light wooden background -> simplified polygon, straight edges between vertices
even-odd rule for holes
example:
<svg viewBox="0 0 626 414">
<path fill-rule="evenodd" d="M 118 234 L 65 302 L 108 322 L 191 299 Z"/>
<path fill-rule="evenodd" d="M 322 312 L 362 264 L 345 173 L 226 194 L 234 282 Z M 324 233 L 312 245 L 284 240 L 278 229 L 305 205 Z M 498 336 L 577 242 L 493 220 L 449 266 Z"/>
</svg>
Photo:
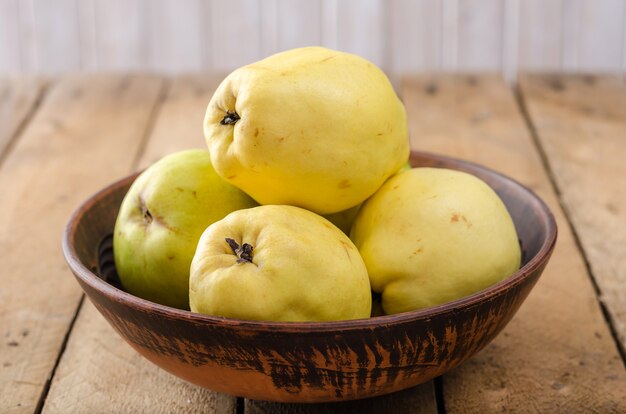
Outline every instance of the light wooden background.
<svg viewBox="0 0 626 414">
<path fill-rule="evenodd" d="M 280 50 L 306 45 L 317 44 L 357 53 L 372 60 L 390 73 L 412 71 L 499 71 L 508 79 L 515 79 L 518 72 L 525 70 L 623 72 L 626 66 L 626 0 L 228 0 L 0 0 L 0 73 L 11 72 L 51 74 L 79 70 L 151 70 L 168 73 L 184 72 L 208 69 L 227 71 Z"/>
</svg>

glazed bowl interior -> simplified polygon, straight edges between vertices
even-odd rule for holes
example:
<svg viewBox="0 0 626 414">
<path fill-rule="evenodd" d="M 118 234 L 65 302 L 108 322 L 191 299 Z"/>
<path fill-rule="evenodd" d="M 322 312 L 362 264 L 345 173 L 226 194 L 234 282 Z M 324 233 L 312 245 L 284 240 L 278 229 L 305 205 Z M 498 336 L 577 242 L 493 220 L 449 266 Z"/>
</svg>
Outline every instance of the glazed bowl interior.
<svg viewBox="0 0 626 414">
<path fill-rule="evenodd" d="M 536 282 L 548 261 L 555 244 L 557 231 L 554 219 L 547 206 L 529 190 L 507 177 L 481 166 L 457 159 L 426 153 L 412 152 L 411 165 L 456 169 L 471 173 L 486 181 L 502 198 L 514 221 L 522 249 L 522 267 L 518 272 L 499 283 L 472 295 L 436 307 L 398 314 L 358 320 L 318 323 L 289 323 L 244 321 L 198 314 L 153 303 L 124 292 L 117 279 L 112 251 L 112 233 L 119 206 L 136 175 L 120 180 L 91 197 L 74 213 L 67 226 L 63 240 L 64 255 L 77 280 L 95 306 L 122 337 L 142 355 L 162 368 L 184 379 L 213 390 L 250 398 L 288 402 L 315 402 L 347 400 L 382 395 L 416 385 L 448 371 L 479 351 L 499 333 L 513 316 Z"/>
</svg>

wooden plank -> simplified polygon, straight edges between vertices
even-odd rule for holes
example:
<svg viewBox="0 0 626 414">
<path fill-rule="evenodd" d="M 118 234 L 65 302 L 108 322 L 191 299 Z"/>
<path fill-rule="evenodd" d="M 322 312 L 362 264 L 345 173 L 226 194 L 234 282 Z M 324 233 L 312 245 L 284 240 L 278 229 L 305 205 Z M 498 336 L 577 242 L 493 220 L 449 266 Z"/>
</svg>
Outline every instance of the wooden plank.
<svg viewBox="0 0 626 414">
<path fill-rule="evenodd" d="M 276 9 L 277 15 L 276 21 L 277 29 L 277 44 L 278 50 L 284 50 L 299 47 L 320 45 L 322 41 L 321 25 L 321 18 L 322 8 L 319 1 L 301 0 L 278 0 Z"/>
<path fill-rule="evenodd" d="M 601 297 L 620 341 L 622 349 L 626 349 L 626 257 L 624 249 L 626 245 L 626 185 L 623 180 L 626 174 L 626 87 L 620 77 L 571 76 L 526 76 L 521 79 L 521 88 L 528 111 L 540 142 L 547 156 L 564 205 L 575 228 L 597 284 L 601 292 Z"/>
<path fill-rule="evenodd" d="M 181 76 L 176 78 L 159 114 L 147 145 L 138 163 L 138 169 L 143 169 L 167 154 L 187 148 L 206 148 L 202 125 L 208 103 L 219 83 L 224 79 L 225 75 L 211 74 Z"/>
<path fill-rule="evenodd" d="M 55 74 L 70 70 L 76 70 L 81 67 L 80 44 L 80 30 L 78 9 L 79 5 L 79 0 L 34 0 L 34 15 L 35 19 L 34 34 L 36 57 L 36 72 L 42 74 Z"/>
<path fill-rule="evenodd" d="M 320 0 L 321 4 L 321 13 L 322 19 L 321 23 L 322 41 L 322 45 L 329 48 L 334 49 L 338 48 L 338 0 Z"/>
<path fill-rule="evenodd" d="M 182 2 L 174 0 L 153 0 L 149 3 L 148 30 L 149 36 L 148 41 L 149 49 L 147 66 L 151 69 L 172 73 L 183 71 L 201 70 L 206 63 L 208 55 L 205 45 L 205 36 L 204 5 L 201 0 L 186 0 Z"/>
<path fill-rule="evenodd" d="M 605 72 L 617 72 L 622 70 L 622 54 L 624 46 L 624 0 L 576 0 L 567 5 L 575 10 L 571 11 L 572 22 L 565 27 L 563 51 L 573 50 L 574 56 L 570 56 L 569 68 L 574 68 L 580 71 Z"/>
<path fill-rule="evenodd" d="M 524 0 L 520 2 L 519 43 L 519 70 L 553 70 L 560 69 L 562 64 L 562 34 L 563 30 L 562 9 L 562 0 L 553 0 L 549 1 L 539 0 Z"/>
<path fill-rule="evenodd" d="M 19 27 L 20 61 L 20 68 L 22 73 L 36 73 L 38 63 L 37 58 L 36 31 L 36 20 L 34 10 L 34 4 L 35 0 L 21 0 L 17 2 L 18 7 Z"/>
<path fill-rule="evenodd" d="M 433 71 L 441 68 L 441 6 L 439 0 L 428 0 L 416 2 L 411 0 L 393 0 L 388 2 L 390 16 L 389 39 L 390 58 L 389 67 L 390 71 L 395 74 L 410 71 Z"/>
<path fill-rule="evenodd" d="M 150 3 L 146 0 L 95 0 L 95 53 L 97 61 L 97 68 L 101 70 L 140 70 L 147 67 L 149 54 L 148 41 L 149 37 L 148 28 L 148 19 L 145 12 Z"/>
<path fill-rule="evenodd" d="M 20 43 L 19 20 L 19 15 L 18 0 L 0 0 L 0 73 L 18 73 L 21 67 L 20 58 Z"/>
<path fill-rule="evenodd" d="M 81 0 L 78 4 L 78 19 L 80 32 L 79 39 L 81 63 L 81 70 L 86 71 L 95 71 L 98 67 L 98 60 L 96 46 L 97 42 L 96 21 L 96 0 Z"/>
<path fill-rule="evenodd" d="M 561 57 L 562 63 L 560 68 L 564 71 L 572 72 L 578 70 L 579 60 L 579 49 L 581 30 L 581 24 L 583 17 L 581 14 L 581 4 L 580 0 L 562 0 L 562 15 L 561 19 L 562 23 L 562 31 Z"/>
<path fill-rule="evenodd" d="M 12 141 L 16 138 L 16 135 L 34 111 L 43 89 L 44 82 L 40 78 L 21 76 L 5 76 L 0 78 L 0 160 Z"/>
<path fill-rule="evenodd" d="M 460 0 L 458 6 L 458 65 L 465 71 L 488 71 L 495 72 L 501 70 L 503 47 L 503 9 L 506 3 L 499 0 Z"/>
<path fill-rule="evenodd" d="M 380 0 L 343 0 L 337 2 L 337 49 L 360 55 L 379 66 L 384 67 L 387 63 L 385 45 L 386 27 L 386 20 L 385 16 L 386 10 L 384 2 Z"/>
<path fill-rule="evenodd" d="M 454 71 L 458 69 L 458 48 L 459 44 L 458 31 L 459 22 L 458 7 L 459 0 L 442 0 L 441 3 L 442 10 L 441 14 L 442 24 L 442 31 L 441 40 L 442 68 L 447 71 Z"/>
<path fill-rule="evenodd" d="M 218 413 L 235 411 L 236 399 L 197 387 L 175 377 L 148 362 L 120 338 L 90 303 L 86 300 L 81 310 L 50 389 L 44 412 L 51 413 L 82 412 L 98 412 L 105 406 L 107 412 L 163 412 L 169 413 L 213 412 Z M 161 108 L 144 152 L 139 161 L 140 166 L 144 167 L 165 155 L 186 148 L 205 147 L 202 129 L 202 122 L 207 104 L 221 77 L 211 76 L 189 76 L 176 79 Z M 127 150 L 119 147 L 118 154 Z"/>
<path fill-rule="evenodd" d="M 503 30 L 502 73 L 505 79 L 509 82 L 515 82 L 517 75 L 519 56 L 519 36 L 520 0 L 509 0 L 503 4 Z"/>
<path fill-rule="evenodd" d="M 360 414 L 379 413 L 405 413 L 420 414 L 424 413 L 437 414 L 437 409 L 431 381 L 413 388 L 384 396 L 375 398 L 337 403 L 309 404 L 282 404 L 260 401 L 245 400 L 245 414 L 307 414 L 326 413 L 347 414 L 356 413 Z"/>
<path fill-rule="evenodd" d="M 226 2 L 215 0 L 211 0 L 210 7 L 210 20 L 211 55 L 212 69 L 219 71 L 230 71 L 243 65 L 259 60 L 261 57 L 260 25 L 261 5 L 259 0 L 233 0 Z"/>
<path fill-rule="evenodd" d="M 33 412 L 45 390 L 81 296 L 81 290 L 71 275 L 60 253 L 60 238 L 67 219 L 79 203 L 96 189 L 128 171 L 135 151 L 139 147 L 162 84 L 160 79 L 147 76 L 78 76 L 64 78 L 50 90 L 37 113 L 23 133 L 0 170 L 0 250 L 2 254 L 2 273 L 3 287 L 0 291 L 0 351 L 2 367 L 0 371 L 0 412 Z"/>
<path fill-rule="evenodd" d="M 443 77 L 407 79 L 404 85 L 403 94 L 409 117 L 411 140 L 413 148 L 446 154 L 474 161 L 495 169 L 520 181 L 532 189 L 550 205 L 559 226 L 559 241 L 547 269 L 515 317 L 498 337 L 479 354 L 442 378 L 446 412 L 478 413 L 499 411 L 518 412 L 626 412 L 626 373 L 610 331 L 604 319 L 583 260 L 511 90 L 498 77 Z"/>
</svg>

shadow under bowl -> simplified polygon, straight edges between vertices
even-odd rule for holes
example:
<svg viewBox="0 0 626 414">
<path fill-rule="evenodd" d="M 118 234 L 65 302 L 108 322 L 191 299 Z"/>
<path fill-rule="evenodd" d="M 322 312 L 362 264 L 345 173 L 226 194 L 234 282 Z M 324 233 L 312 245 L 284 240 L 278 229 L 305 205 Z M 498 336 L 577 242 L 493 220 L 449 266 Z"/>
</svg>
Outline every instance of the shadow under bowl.
<svg viewBox="0 0 626 414">
<path fill-rule="evenodd" d="M 493 340 L 514 315 L 538 279 L 547 263 L 555 245 L 557 233 L 556 223 L 547 206 L 532 192 L 510 178 L 473 163 L 429 153 L 413 152 L 410 157 L 412 166 L 449 168 L 469 172 L 487 182 L 501 197 L 513 218 L 523 251 L 522 266 L 519 271 L 497 284 L 467 297 L 427 309 L 367 319 L 320 323 L 254 322 L 202 315 L 153 303 L 124 292 L 115 282 L 115 270 L 112 255 L 111 237 L 120 204 L 136 175 L 130 176 L 107 187 L 84 202 L 70 219 L 63 236 L 63 253 L 79 284 L 102 315 L 131 346 L 151 362 L 177 376 L 211 390 L 254 399 L 284 402 L 322 402 L 358 399 L 387 394 L 414 386 L 447 372 L 475 354 Z"/>
</svg>

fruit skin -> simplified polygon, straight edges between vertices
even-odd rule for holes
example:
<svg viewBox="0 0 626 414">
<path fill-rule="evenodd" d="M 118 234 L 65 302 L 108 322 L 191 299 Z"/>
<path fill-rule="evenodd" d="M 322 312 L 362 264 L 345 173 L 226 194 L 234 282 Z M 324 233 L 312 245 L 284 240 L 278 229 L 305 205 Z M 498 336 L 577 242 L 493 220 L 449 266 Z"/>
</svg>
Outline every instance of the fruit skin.
<svg viewBox="0 0 626 414">
<path fill-rule="evenodd" d="M 286 204 L 299 206 L 321 214 L 330 214 L 356 206 L 376 191 L 384 181 L 398 170 L 408 160 L 409 148 L 405 109 L 385 74 L 373 64 L 358 56 L 319 47 L 307 47 L 283 52 L 235 70 L 220 85 L 209 103 L 204 122 L 204 133 L 216 171 L 227 180 L 245 191 L 262 204 Z"/>
<path fill-rule="evenodd" d="M 322 216 L 335 225 L 347 235 L 349 235 L 352 224 L 362 204 L 359 204 L 355 206 L 346 210 Z"/>
<path fill-rule="evenodd" d="M 386 315 L 433 306 L 454 300 L 481 290 L 509 276 L 519 269 L 521 253 L 514 224 L 502 201 L 488 185 L 473 175 L 454 170 L 430 168 L 414 168 L 391 178 L 363 205 L 352 226 L 351 237 L 361 254 L 367 266 L 373 291 L 382 293 L 383 308 Z"/>
<path fill-rule="evenodd" d="M 116 221 L 114 233 L 114 258 L 122 286 L 130 293 L 148 300 L 177 308 L 188 309 L 188 283 L 190 264 L 199 238 L 208 225 L 222 218 L 233 210 L 251 207 L 258 205 L 250 197 L 218 176 L 212 168 L 208 151 L 196 149 L 178 152 L 168 155 L 147 168 L 132 184 L 123 201 Z"/>
<path fill-rule="evenodd" d="M 190 305 L 192 312 L 248 320 L 281 321 L 327 321 L 366 318 L 370 316 L 371 306 L 370 284 L 365 266 L 356 248 L 347 236 L 323 217 L 298 207 L 283 205 L 268 205 L 234 212 L 208 227 L 201 237 L 191 266 L 190 287 Z M 247 244 L 252 246 L 252 262 L 240 259 L 226 241 L 230 237 L 240 246 Z"/>
<path fill-rule="evenodd" d="M 350 234 L 351 227 L 363 203 L 361 203 L 351 208 L 331 214 L 324 215 L 322 216 L 330 221 L 348 235 Z M 406 162 L 394 175 L 411 169 L 411 166 L 409 162 Z"/>
</svg>

